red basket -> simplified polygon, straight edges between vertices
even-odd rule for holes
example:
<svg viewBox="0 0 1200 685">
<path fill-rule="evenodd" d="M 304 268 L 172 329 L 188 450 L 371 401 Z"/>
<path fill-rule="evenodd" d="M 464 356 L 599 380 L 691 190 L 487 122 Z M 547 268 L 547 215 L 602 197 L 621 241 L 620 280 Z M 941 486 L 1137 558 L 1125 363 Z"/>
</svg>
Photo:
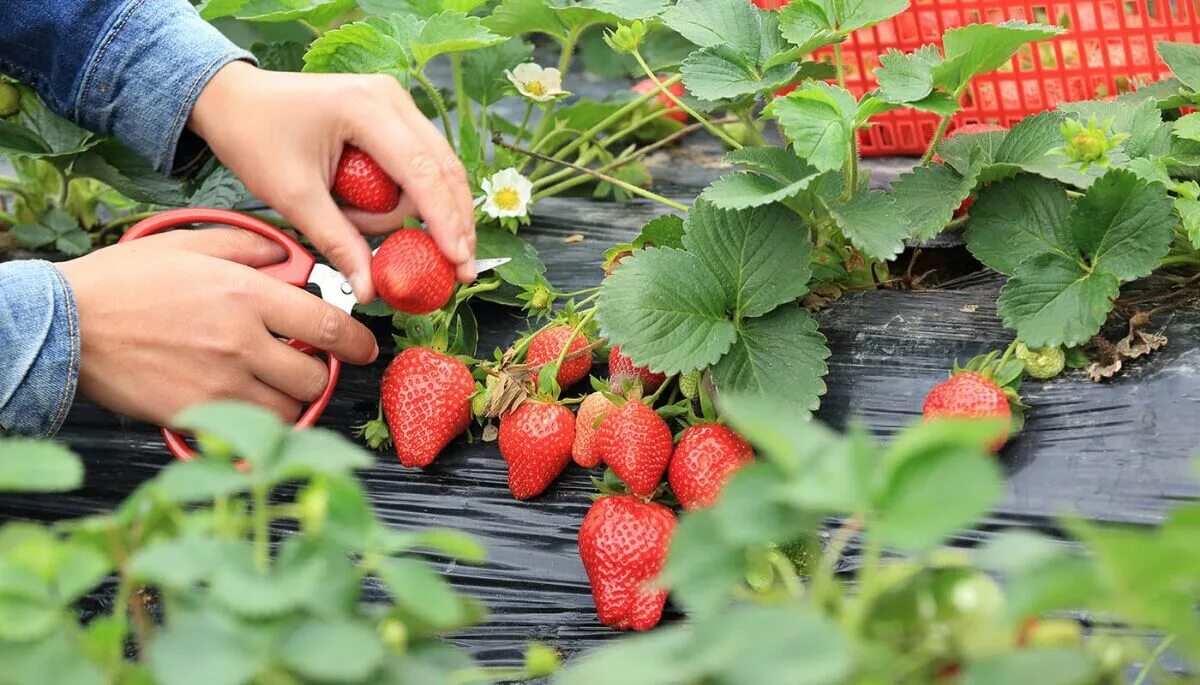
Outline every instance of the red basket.
<svg viewBox="0 0 1200 685">
<path fill-rule="evenodd" d="M 1200 0 L 913 0 L 909 9 L 892 20 L 854 34 L 843 48 L 848 88 L 858 96 L 876 86 L 874 72 L 879 66 L 878 55 L 892 48 L 909 52 L 931 43 L 941 46 L 941 35 L 947 29 L 971 23 L 996 23 L 1015 19 L 1061 25 L 1069 30 L 1063 36 L 1026 47 L 1005 68 L 975 79 L 953 126 L 971 123 L 996 123 L 1009 126 L 1032 114 L 1056 107 L 1059 103 L 1092 99 L 1130 91 L 1170 75 L 1153 46 L 1160 41 L 1197 42 L 1200 38 Z M 861 153 L 868 156 L 923 154 L 939 121 L 936 116 L 902 109 L 876 118 L 877 125 L 859 135 Z"/>
</svg>

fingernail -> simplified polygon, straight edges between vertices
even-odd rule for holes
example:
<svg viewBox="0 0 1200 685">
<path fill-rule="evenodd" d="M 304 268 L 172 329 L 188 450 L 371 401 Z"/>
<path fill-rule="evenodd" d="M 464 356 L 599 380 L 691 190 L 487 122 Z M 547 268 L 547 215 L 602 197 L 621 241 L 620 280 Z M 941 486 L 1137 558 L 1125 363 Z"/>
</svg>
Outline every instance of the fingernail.
<svg viewBox="0 0 1200 685">
<path fill-rule="evenodd" d="M 361 304 L 365 304 L 369 302 L 368 293 L 371 288 L 372 284 L 368 275 L 361 274 L 357 274 L 351 278 L 352 285 L 357 301 Z"/>
<path fill-rule="evenodd" d="M 369 359 L 368 363 L 374 363 L 378 358 L 380 351 L 377 341 L 373 352 Z"/>
<path fill-rule="evenodd" d="M 466 262 L 468 260 L 472 257 L 472 253 L 469 240 L 467 236 L 461 236 L 458 240 L 456 246 L 456 261 L 460 263 Z"/>
</svg>

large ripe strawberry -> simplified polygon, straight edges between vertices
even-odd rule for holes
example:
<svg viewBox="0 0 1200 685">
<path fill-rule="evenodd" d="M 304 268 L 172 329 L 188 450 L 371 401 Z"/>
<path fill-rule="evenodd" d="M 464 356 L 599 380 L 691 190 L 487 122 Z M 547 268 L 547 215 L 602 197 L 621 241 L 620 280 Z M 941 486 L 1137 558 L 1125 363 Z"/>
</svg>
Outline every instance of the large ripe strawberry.
<svg viewBox="0 0 1200 685">
<path fill-rule="evenodd" d="M 530 400 L 501 417 L 498 438 L 500 452 L 508 466 L 508 486 L 515 498 L 523 500 L 539 495 L 558 477 L 570 461 L 575 434 L 575 416 L 560 403 Z"/>
<path fill-rule="evenodd" d="M 689 121 L 689 115 L 677 106 L 672 99 L 665 94 L 660 92 L 656 97 L 656 106 L 669 110 L 662 116 L 685 124 Z M 654 91 L 659 87 L 651 79 L 647 78 L 637 82 L 631 89 L 638 95 L 645 95 Z M 682 82 L 677 82 L 666 89 L 679 98 L 684 98 L 686 91 Z M 660 81 L 664 80 L 660 77 Z"/>
<path fill-rule="evenodd" d="M 645 393 L 654 393 L 666 380 L 666 374 L 655 373 L 646 368 L 635 366 L 631 359 L 621 354 L 619 346 L 612 346 L 609 358 L 609 367 L 610 385 L 614 391 L 620 393 L 630 384 L 636 381 L 640 383 Z"/>
<path fill-rule="evenodd" d="M 539 332 L 530 341 L 525 363 L 532 366 L 541 366 L 553 363 L 558 359 L 570 338 L 570 343 L 564 360 L 559 369 L 556 379 L 561 389 L 565 389 L 579 382 L 587 376 L 593 365 L 591 352 L 579 353 L 589 345 L 585 335 L 581 333 L 572 337 L 575 328 L 567 325 L 556 325 Z"/>
<path fill-rule="evenodd" d="M 403 229 L 390 235 L 382 244 L 372 261 L 372 278 L 379 296 L 392 307 L 402 312 L 418 315 L 428 314 L 445 306 L 453 295 L 455 284 L 455 270 L 453 265 L 447 260 L 427 233 L 418 229 Z"/>
<path fill-rule="evenodd" d="M 470 397 L 475 391 L 475 383 L 471 373 L 463 363 L 455 358 L 424 347 L 411 347 L 400 353 L 387 368 L 382 380 L 381 399 L 388 426 L 401 464 L 410 467 L 424 467 L 430 464 L 449 442 L 464 431 L 470 422 Z"/>
<path fill-rule="evenodd" d="M 600 497 L 592 505 L 582 524 L 579 534 L 579 552 L 590 583 L 599 620 L 602 624 L 616 629 L 642 631 L 652 628 L 660 621 L 668 591 L 650 586 L 662 570 L 676 522 L 671 510 L 659 504 L 646 502 L 627 494 Z"/>
<path fill-rule="evenodd" d="M 923 414 L 926 419 L 947 417 L 962 418 L 993 418 L 1011 421 L 1012 413 L 1008 398 L 1005 393 L 996 383 L 980 374 L 968 371 L 958 373 L 933 388 L 926 397 L 923 408 Z M 993 451 L 999 451 L 1008 440 L 1008 430 L 1006 427 L 990 446 Z"/>
<path fill-rule="evenodd" d="M 739 468 L 753 460 L 753 450 L 747 442 L 725 426 L 714 424 L 702 424 L 686 428 L 674 452 L 668 471 L 668 481 L 677 499 L 685 509 L 694 510 L 712 505 L 717 499 L 725 483 Z"/>
<path fill-rule="evenodd" d="M 575 437 L 572 453 L 574 461 L 579 465 L 585 468 L 593 468 L 600 464 L 601 460 L 595 444 L 598 425 L 611 411 L 615 406 L 611 400 L 602 393 L 596 392 L 587 396 L 580 405 L 576 417 Z"/>
<path fill-rule="evenodd" d="M 356 147 L 347 145 L 344 149 L 336 170 L 334 181 L 334 191 L 351 206 L 368 212 L 381 213 L 390 212 L 399 205 L 399 188 L 375 160 L 366 153 Z"/>
<path fill-rule="evenodd" d="M 670 427 L 653 409 L 638 401 L 628 401 L 610 413 L 602 422 L 596 437 L 596 448 L 601 458 L 629 488 L 634 494 L 646 497 L 651 496 L 660 483 L 670 461 L 673 450 L 673 437 Z"/>
</svg>

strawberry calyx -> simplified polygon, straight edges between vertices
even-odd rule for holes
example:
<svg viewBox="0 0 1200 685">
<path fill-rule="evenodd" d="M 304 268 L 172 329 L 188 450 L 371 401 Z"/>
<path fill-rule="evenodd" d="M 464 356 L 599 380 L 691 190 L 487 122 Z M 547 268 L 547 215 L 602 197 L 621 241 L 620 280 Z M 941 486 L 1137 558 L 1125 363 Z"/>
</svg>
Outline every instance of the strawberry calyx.
<svg viewBox="0 0 1200 685">
<path fill-rule="evenodd" d="M 376 418 L 354 426 L 356 437 L 362 440 L 371 449 L 376 450 L 390 446 L 392 440 L 389 429 L 384 416 L 382 401 L 377 403 L 378 409 Z"/>
<path fill-rule="evenodd" d="M 598 492 L 589 495 L 590 499 L 594 501 L 609 496 L 625 496 L 634 497 L 647 503 L 664 499 L 668 486 L 664 483 L 659 484 L 649 496 L 642 496 L 632 492 L 624 481 L 610 468 L 606 468 L 602 478 L 598 479 L 594 476 L 588 477 Z"/>
<path fill-rule="evenodd" d="M 1013 356 L 1019 341 L 1014 341 L 1002 354 L 998 351 L 993 351 L 985 355 L 978 356 L 970 360 L 965 367 L 960 367 L 956 361 L 951 373 L 951 377 L 963 373 L 975 373 L 999 387 L 1007 399 L 1011 412 L 1011 424 L 1010 435 L 1015 435 L 1023 429 L 1025 421 L 1025 414 L 1028 407 L 1018 393 L 1026 370 L 1026 362 Z"/>
</svg>

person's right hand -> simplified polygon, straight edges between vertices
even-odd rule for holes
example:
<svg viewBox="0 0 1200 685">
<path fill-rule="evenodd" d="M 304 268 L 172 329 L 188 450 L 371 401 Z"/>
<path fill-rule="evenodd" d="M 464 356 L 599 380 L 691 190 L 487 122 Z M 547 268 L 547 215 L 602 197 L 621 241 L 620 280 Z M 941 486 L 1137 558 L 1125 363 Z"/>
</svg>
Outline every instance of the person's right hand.
<svg viewBox="0 0 1200 685">
<path fill-rule="evenodd" d="M 327 351 L 342 361 L 357 364 L 371 363 L 379 352 L 373 333 L 347 314 L 303 290 L 262 274 L 253 268 L 282 261 L 284 253 L 276 244 L 251 232 L 237 229 L 179 230 L 109 247 L 59 265 L 75 293 L 82 347 L 78 394 L 108 409 L 168 427 L 179 412 L 195 404 L 219 399 L 248 401 L 263 406 L 288 421 L 296 420 L 304 404 L 318 398 L 328 384 L 327 369 L 322 361 L 292 348 L 278 338 L 295 338 Z"/>
</svg>

